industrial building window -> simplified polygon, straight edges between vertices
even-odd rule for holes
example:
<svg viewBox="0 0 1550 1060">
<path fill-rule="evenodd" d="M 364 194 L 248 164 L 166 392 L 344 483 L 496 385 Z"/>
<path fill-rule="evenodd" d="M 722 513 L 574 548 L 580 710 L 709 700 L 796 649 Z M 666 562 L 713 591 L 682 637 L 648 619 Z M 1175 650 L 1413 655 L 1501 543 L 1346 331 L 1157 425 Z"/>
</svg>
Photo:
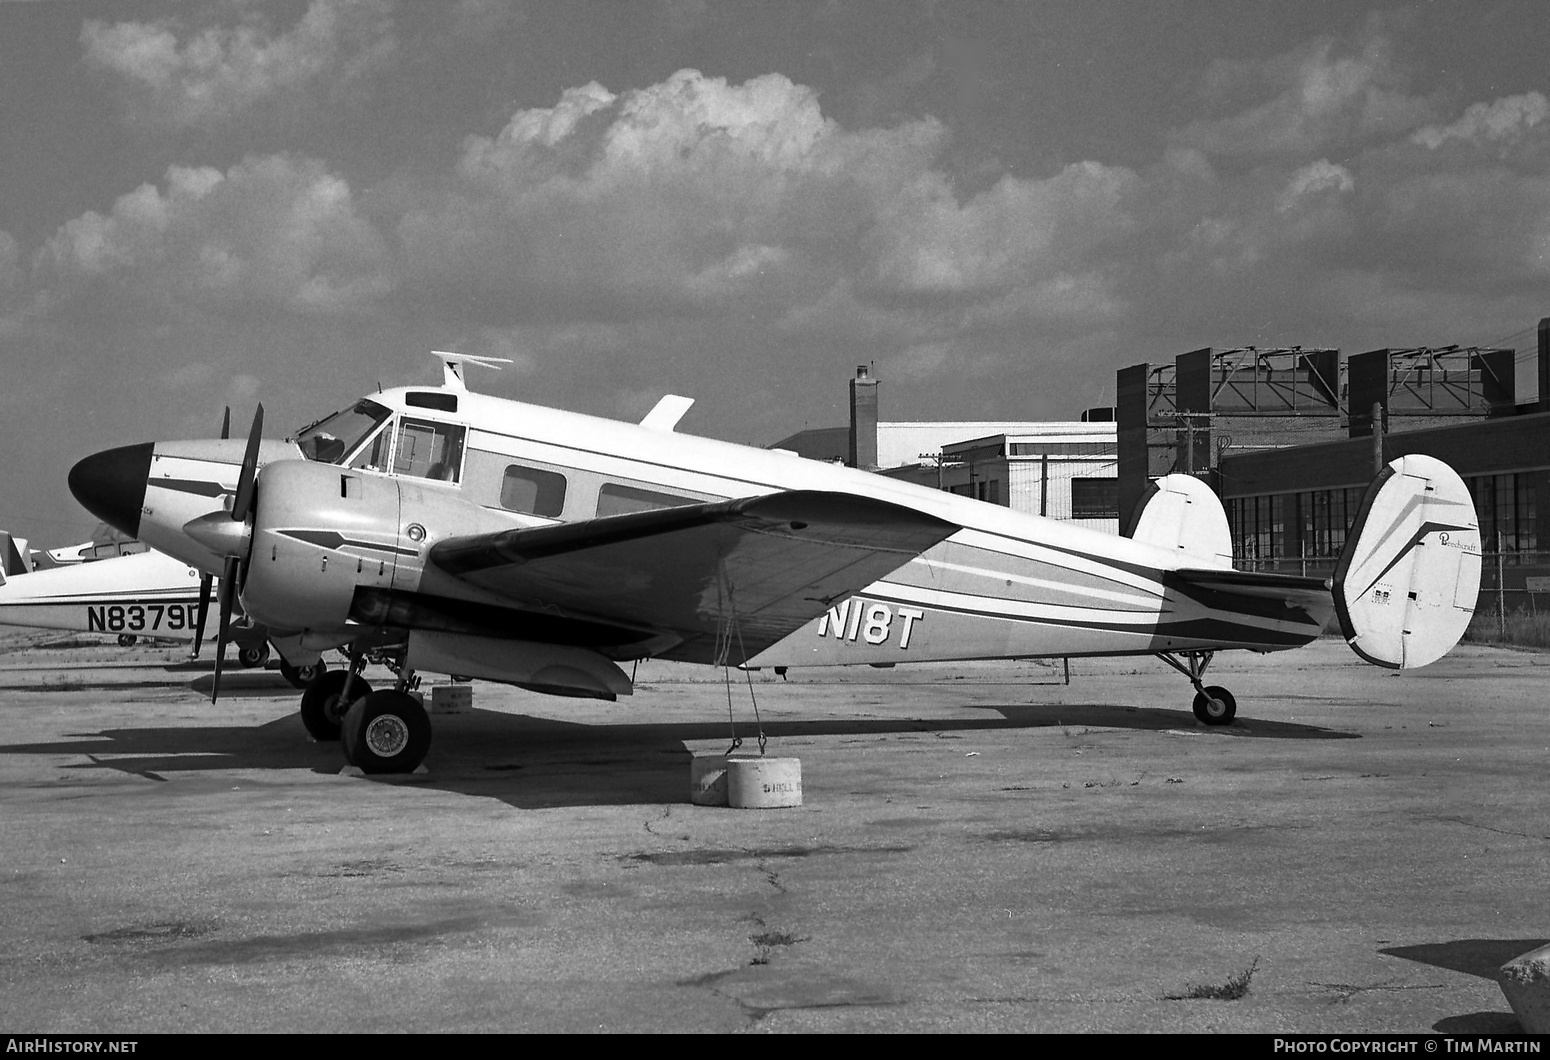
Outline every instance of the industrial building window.
<svg viewBox="0 0 1550 1060">
<path fill-rule="evenodd" d="M 563 510 L 566 490 L 566 478 L 557 472 L 511 464 L 506 469 L 501 488 L 501 505 L 507 509 L 547 518 L 558 518 Z"/>
<path fill-rule="evenodd" d="M 599 490 L 597 513 L 599 517 L 689 505 L 701 503 L 698 499 L 614 483 L 605 483 Z"/>
<path fill-rule="evenodd" d="M 1483 552 L 1490 556 L 1500 552 L 1505 563 L 1511 564 L 1532 562 L 1537 545 L 1537 498 L 1532 480 L 1525 474 L 1503 474 L 1491 476 L 1480 476 L 1470 480 L 1480 524 Z"/>
<path fill-rule="evenodd" d="M 1283 495 L 1241 498 L 1233 500 L 1230 507 L 1230 520 L 1237 557 L 1252 564 L 1255 569 L 1277 569 L 1274 561 L 1286 557 L 1286 513 L 1293 499 Z"/>
<path fill-rule="evenodd" d="M 1072 519 L 1119 519 L 1119 485 L 1117 477 L 1107 478 L 1075 478 L 1071 479 Z"/>
<path fill-rule="evenodd" d="M 1297 498 L 1300 516 L 1302 550 L 1310 560 L 1334 560 L 1343 549 L 1350 526 L 1360 506 L 1365 489 L 1358 487 L 1322 490 L 1299 494 Z"/>
</svg>

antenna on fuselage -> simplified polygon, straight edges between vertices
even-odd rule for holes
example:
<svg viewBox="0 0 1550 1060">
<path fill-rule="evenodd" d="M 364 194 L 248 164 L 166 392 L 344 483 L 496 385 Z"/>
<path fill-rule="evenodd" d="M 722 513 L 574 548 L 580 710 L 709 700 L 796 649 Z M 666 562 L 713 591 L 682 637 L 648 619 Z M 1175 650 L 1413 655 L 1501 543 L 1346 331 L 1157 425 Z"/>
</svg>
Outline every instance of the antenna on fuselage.
<svg viewBox="0 0 1550 1060">
<path fill-rule="evenodd" d="M 465 364 L 474 364 L 498 370 L 501 365 L 509 364 L 513 361 L 508 358 L 469 355 L 443 351 L 433 351 L 433 355 L 442 362 L 444 370 L 444 388 L 461 391 L 466 391 L 463 368 Z"/>
</svg>

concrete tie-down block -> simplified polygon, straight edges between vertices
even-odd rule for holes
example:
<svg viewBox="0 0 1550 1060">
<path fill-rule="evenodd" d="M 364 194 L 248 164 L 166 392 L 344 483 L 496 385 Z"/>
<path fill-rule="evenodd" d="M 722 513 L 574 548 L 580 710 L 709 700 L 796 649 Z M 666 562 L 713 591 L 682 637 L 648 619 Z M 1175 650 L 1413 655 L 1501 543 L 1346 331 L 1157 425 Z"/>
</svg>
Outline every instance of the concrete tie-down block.
<svg viewBox="0 0 1550 1060">
<path fill-rule="evenodd" d="M 1497 973 L 1497 981 L 1525 1031 L 1532 1034 L 1550 1034 L 1550 944 L 1517 957 L 1500 967 Z"/>
</svg>

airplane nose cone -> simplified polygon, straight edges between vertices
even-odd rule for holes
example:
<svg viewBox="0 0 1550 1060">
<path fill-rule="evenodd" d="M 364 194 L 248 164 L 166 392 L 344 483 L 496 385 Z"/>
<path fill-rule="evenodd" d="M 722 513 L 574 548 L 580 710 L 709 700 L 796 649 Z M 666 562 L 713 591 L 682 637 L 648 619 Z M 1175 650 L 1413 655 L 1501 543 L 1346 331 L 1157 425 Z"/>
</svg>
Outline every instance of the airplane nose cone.
<svg viewBox="0 0 1550 1060">
<path fill-rule="evenodd" d="M 138 537 L 154 443 L 144 443 L 102 451 L 82 459 L 69 472 L 68 485 L 71 492 L 82 506 L 109 525 L 133 537 Z"/>
</svg>

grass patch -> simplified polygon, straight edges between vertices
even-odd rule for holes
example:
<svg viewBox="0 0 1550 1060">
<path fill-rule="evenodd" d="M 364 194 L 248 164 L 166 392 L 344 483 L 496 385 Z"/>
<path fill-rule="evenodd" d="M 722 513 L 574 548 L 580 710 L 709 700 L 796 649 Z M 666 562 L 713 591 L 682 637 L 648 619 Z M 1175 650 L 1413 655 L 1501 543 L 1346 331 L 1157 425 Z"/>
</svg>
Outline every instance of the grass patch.
<svg viewBox="0 0 1550 1060">
<path fill-rule="evenodd" d="M 1251 965 L 1218 984 L 1197 984 L 1184 993 L 1166 996 L 1166 1000 L 1212 1000 L 1233 1001 L 1241 999 L 1250 992 L 1250 982 L 1256 970 L 1259 958 L 1255 957 Z"/>
<path fill-rule="evenodd" d="M 774 950 L 779 947 L 788 947 L 805 940 L 790 933 L 769 930 L 749 936 L 749 941 L 755 945 L 757 952 L 750 962 L 752 966 L 768 965 Z"/>
<path fill-rule="evenodd" d="M 1536 611 L 1521 607 L 1506 614 L 1505 619 L 1500 618 L 1494 608 L 1487 611 L 1477 611 L 1463 637 L 1466 642 L 1486 644 L 1499 644 L 1543 648 L 1550 648 L 1550 612 L 1541 614 Z"/>
</svg>

